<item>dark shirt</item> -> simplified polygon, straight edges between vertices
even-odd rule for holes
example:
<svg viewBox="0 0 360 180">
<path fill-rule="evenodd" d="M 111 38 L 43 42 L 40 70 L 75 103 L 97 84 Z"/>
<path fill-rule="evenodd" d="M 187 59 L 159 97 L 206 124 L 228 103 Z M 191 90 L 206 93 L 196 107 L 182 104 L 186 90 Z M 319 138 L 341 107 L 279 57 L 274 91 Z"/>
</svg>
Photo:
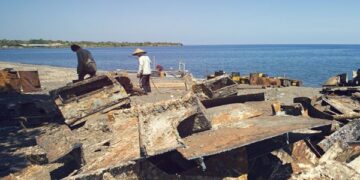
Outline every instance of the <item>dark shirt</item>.
<svg viewBox="0 0 360 180">
<path fill-rule="evenodd" d="M 78 61 L 77 72 L 79 74 L 83 74 L 91 72 L 96 71 L 96 64 L 94 59 L 92 55 L 88 50 L 82 48 L 77 51 L 76 52 Z"/>
</svg>

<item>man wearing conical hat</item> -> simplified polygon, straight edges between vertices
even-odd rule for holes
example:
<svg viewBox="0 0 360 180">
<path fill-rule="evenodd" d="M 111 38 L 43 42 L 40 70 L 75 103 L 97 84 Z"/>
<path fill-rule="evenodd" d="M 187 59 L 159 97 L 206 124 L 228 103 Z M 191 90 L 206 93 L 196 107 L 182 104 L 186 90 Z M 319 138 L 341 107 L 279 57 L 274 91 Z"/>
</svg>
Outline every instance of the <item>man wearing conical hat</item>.
<svg viewBox="0 0 360 180">
<path fill-rule="evenodd" d="M 138 57 L 139 65 L 138 73 L 137 75 L 140 79 L 140 86 L 143 90 L 146 94 L 147 93 L 151 92 L 150 82 L 151 68 L 151 61 L 149 57 L 145 55 L 146 53 L 147 52 L 139 48 L 137 48 L 133 53 L 132 55 Z"/>
</svg>

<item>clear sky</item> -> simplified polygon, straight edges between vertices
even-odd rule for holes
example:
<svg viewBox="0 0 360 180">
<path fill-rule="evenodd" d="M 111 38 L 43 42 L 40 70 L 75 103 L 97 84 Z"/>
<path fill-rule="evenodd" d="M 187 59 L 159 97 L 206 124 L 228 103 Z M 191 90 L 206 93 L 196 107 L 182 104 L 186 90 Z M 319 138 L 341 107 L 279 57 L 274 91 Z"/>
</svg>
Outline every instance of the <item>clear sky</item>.
<svg viewBox="0 0 360 180">
<path fill-rule="evenodd" d="M 45 0 L 0 0 L 0 39 L 25 39 L 35 38 L 69 40 L 112 41 L 158 41 L 181 42 L 185 44 L 329 44 L 360 44 L 360 0 L 354 0 L 223 0 L 142 0 L 61 0 L 57 1 Z"/>
</svg>

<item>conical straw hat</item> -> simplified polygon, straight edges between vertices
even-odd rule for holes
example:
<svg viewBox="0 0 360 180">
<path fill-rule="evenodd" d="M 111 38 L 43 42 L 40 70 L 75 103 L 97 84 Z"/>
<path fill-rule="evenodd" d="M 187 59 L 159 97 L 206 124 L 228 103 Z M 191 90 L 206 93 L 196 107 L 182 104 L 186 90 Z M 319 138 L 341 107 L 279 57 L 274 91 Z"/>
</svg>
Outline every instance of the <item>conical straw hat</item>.
<svg viewBox="0 0 360 180">
<path fill-rule="evenodd" d="M 145 54 L 147 52 L 139 48 L 137 48 L 133 53 L 132 55 L 136 55 L 141 53 Z"/>
</svg>

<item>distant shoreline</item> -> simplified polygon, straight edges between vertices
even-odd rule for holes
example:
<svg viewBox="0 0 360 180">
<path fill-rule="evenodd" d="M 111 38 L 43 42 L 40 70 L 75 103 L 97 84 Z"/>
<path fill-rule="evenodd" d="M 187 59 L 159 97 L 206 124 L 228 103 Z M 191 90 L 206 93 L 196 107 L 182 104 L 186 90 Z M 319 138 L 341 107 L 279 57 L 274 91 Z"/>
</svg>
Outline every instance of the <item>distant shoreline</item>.
<svg viewBox="0 0 360 180">
<path fill-rule="evenodd" d="M 154 46 L 156 45 L 140 46 L 81 46 L 80 44 L 81 47 L 86 48 L 123 48 L 130 47 L 128 48 L 143 47 L 181 47 L 185 45 L 160 45 Z M 0 47 L 0 49 L 32 49 L 41 48 L 54 49 L 65 48 L 69 48 L 70 46 L 70 45 L 68 46 L 64 46 L 46 47 L 24 47 L 14 46 L 4 47 Z"/>
<path fill-rule="evenodd" d="M 179 46 L 183 46 L 183 44 L 182 43 L 172 42 L 116 42 L 108 41 L 104 42 L 84 41 L 73 41 L 51 40 L 36 39 L 30 40 L 14 40 L 0 39 L 0 49 L 19 48 L 17 49 L 28 48 L 65 48 L 71 46 L 72 44 L 76 44 L 82 47 L 89 48 L 93 48 L 120 47 L 158 47 Z"/>
</svg>

